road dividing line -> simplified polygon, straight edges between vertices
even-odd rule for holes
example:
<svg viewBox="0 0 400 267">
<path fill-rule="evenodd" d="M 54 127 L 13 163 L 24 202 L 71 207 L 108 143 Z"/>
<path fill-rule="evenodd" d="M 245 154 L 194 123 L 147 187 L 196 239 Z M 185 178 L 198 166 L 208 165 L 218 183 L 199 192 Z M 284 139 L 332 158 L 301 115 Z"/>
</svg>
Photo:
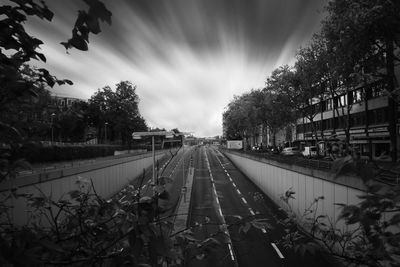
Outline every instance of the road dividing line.
<svg viewBox="0 0 400 267">
<path fill-rule="evenodd" d="M 280 250 L 279 249 L 276 245 L 275 243 L 271 243 L 272 246 L 278 255 L 281 259 L 284 259 L 284 257 Z"/>
<path fill-rule="evenodd" d="M 231 244 L 229 242 L 228 247 L 230 252 L 230 256 L 232 261 L 236 261 L 235 260 L 233 249 Z"/>
<path fill-rule="evenodd" d="M 221 223 L 221 227 L 227 237 L 227 243 L 230 255 L 231 260 L 234 262 L 234 266 L 236 267 L 238 266 L 233 249 L 232 243 L 229 231 L 228 231 L 226 222 L 224 217 L 222 211 L 219 201 L 218 195 L 216 190 L 215 183 L 212 172 L 210 166 L 207 153 L 204 150 L 206 163 L 209 171 L 213 194 L 214 194 L 214 198 L 218 211 Z"/>
<path fill-rule="evenodd" d="M 240 197 L 243 203 L 247 205 L 248 210 L 252 216 L 255 216 L 256 214 L 253 210 L 249 205 L 248 203 L 241 192 L 240 191 L 232 179 L 229 173 L 225 168 L 222 163 L 220 159 L 217 156 L 217 159 L 219 163 L 224 170 L 229 179 L 229 180 L 233 186 L 236 190 Z M 263 228 L 260 230 L 265 234 L 268 232 Z M 217 151 L 221 157 L 224 157 L 222 153 L 218 150 Z M 227 162 L 226 164 L 228 164 Z"/>
</svg>

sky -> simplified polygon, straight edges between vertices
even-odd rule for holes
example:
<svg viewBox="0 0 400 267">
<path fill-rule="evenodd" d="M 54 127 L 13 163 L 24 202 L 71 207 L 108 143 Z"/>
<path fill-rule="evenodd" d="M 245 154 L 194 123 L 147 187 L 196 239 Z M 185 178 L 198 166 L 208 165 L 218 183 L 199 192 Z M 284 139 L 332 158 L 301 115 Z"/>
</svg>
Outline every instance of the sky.
<svg viewBox="0 0 400 267">
<path fill-rule="evenodd" d="M 45 2 L 55 14 L 51 23 L 31 18 L 26 25 L 27 32 L 45 42 L 40 49 L 47 56 L 46 68 L 59 79 L 71 79 L 75 84 L 71 86 L 56 86 L 52 91 L 58 95 L 88 99 L 98 90 L 108 85 L 114 88 L 117 83 L 128 80 L 137 86 L 136 92 L 140 98 L 139 111 L 150 127 L 157 127 L 169 130 L 174 128 L 203 137 L 222 135 L 222 114 L 224 109 L 234 96 L 258 88 L 262 88 L 266 79 L 273 70 L 285 64 L 294 64 L 296 51 L 302 46 L 306 46 L 313 34 L 318 31 L 323 15 L 324 0 L 124 0 L 103 1 L 112 13 L 112 25 L 101 24 L 102 33 L 89 36 L 89 51 L 84 52 L 74 49 L 66 51 L 60 43 L 69 39 L 79 9 L 88 8 L 82 0 L 53 0 Z M 44 66 L 39 62 L 31 62 L 37 66 Z"/>
</svg>

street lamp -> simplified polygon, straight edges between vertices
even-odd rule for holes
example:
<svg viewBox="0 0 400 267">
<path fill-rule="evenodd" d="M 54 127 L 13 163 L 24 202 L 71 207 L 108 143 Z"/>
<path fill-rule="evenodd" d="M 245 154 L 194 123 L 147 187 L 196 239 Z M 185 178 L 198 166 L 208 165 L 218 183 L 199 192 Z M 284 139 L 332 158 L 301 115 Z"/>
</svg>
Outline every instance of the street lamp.
<svg viewBox="0 0 400 267">
<path fill-rule="evenodd" d="M 51 144 L 53 144 L 54 140 L 54 129 L 53 131 L 54 126 L 53 124 L 54 118 L 56 114 L 54 113 L 52 113 L 51 116 Z"/>
<path fill-rule="evenodd" d="M 153 161 L 152 170 L 152 180 L 153 186 L 157 185 L 157 181 L 155 169 L 155 136 L 164 136 L 168 138 L 173 137 L 174 133 L 175 132 L 169 131 L 159 131 L 157 132 L 133 132 L 132 134 L 132 138 L 136 140 L 141 139 L 143 138 L 141 137 L 151 136 L 152 140 L 152 157 Z M 155 187 L 154 187 L 154 191 L 155 191 Z"/>
</svg>

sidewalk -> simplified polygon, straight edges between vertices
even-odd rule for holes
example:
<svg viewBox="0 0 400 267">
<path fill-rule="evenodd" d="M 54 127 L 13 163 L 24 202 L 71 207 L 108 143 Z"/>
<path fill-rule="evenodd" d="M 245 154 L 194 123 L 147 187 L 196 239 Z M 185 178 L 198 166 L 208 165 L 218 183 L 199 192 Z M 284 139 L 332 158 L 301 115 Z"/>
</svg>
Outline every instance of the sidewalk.
<svg viewBox="0 0 400 267">
<path fill-rule="evenodd" d="M 185 185 L 183 186 L 180 198 L 178 205 L 176 209 L 176 215 L 174 222 L 174 226 L 172 232 L 175 233 L 185 230 L 187 227 L 187 222 L 189 217 L 190 207 L 190 203 L 192 188 L 194 172 L 194 168 L 189 166 L 189 170 Z"/>
</svg>

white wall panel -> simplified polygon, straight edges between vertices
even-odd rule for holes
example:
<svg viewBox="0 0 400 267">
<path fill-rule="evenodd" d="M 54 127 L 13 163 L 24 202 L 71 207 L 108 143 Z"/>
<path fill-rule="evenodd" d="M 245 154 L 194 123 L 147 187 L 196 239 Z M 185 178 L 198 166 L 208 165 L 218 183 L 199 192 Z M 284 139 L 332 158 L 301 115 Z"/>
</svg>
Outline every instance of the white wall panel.
<svg viewBox="0 0 400 267">
<path fill-rule="evenodd" d="M 39 192 L 38 188 L 44 192 L 47 196 L 51 195 L 53 200 L 57 201 L 63 197 L 67 197 L 67 193 L 72 190 L 78 189 L 76 182 L 79 177 L 90 179 L 92 179 L 96 192 L 103 197 L 107 198 L 112 196 L 137 177 L 139 177 L 142 173 L 144 168 L 149 168 L 152 164 L 152 158 L 150 154 L 149 156 L 133 157 L 130 161 L 129 158 L 116 164 L 98 168 L 93 168 L 91 169 L 84 166 L 78 168 L 84 171 L 73 174 L 62 176 L 67 172 L 63 170 L 59 171 L 62 177 L 42 182 L 37 182 L 34 186 L 29 184 L 25 185 L 18 185 L 18 194 L 31 193 L 39 196 Z M 14 207 L 11 213 L 14 218 L 14 224 L 25 224 L 27 220 L 28 208 L 27 203 L 25 198 L 10 198 L 10 202 Z M 164 153 L 156 154 L 156 160 L 161 159 L 164 155 Z M 8 191 L 1 187 L 2 190 L 1 194 L 6 195 Z M 10 188 L 14 187 L 12 182 L 7 186 Z M 67 173 L 74 173 L 70 171 Z"/>
<path fill-rule="evenodd" d="M 295 192 L 294 199 L 289 202 L 293 210 L 301 217 L 304 213 L 305 209 L 309 207 L 316 197 L 323 196 L 325 199 L 318 201 L 317 215 L 326 215 L 330 218 L 325 221 L 335 223 L 341 209 L 333 203 L 356 204 L 359 202 L 357 195 L 361 195 L 364 191 L 343 185 L 331 180 L 325 179 L 307 174 L 303 174 L 297 171 L 277 166 L 254 159 L 227 152 L 224 154 L 266 194 L 279 206 L 285 207 L 279 197 L 290 189 Z M 343 222 L 339 222 L 336 226 L 340 228 L 344 226 Z"/>
</svg>

